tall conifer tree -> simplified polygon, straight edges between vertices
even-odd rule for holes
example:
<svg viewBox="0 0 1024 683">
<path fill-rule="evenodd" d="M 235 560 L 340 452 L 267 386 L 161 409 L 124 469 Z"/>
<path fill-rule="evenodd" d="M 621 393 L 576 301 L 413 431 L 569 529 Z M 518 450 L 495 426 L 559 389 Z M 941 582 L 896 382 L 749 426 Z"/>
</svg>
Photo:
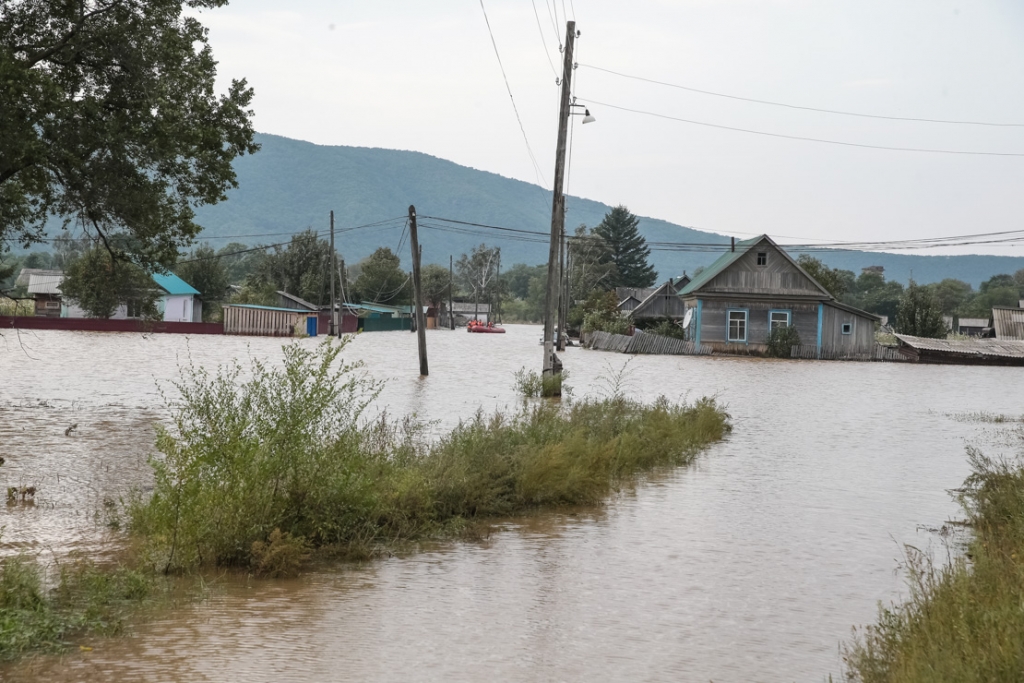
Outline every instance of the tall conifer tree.
<svg viewBox="0 0 1024 683">
<path fill-rule="evenodd" d="M 609 249 L 611 262 L 615 264 L 617 275 L 610 286 L 639 287 L 651 287 L 656 283 L 657 273 L 648 262 L 650 251 L 643 236 L 638 231 L 639 218 L 629 212 L 626 207 L 621 205 L 614 208 L 607 214 L 599 225 L 594 228 L 594 232 L 605 240 Z"/>
</svg>

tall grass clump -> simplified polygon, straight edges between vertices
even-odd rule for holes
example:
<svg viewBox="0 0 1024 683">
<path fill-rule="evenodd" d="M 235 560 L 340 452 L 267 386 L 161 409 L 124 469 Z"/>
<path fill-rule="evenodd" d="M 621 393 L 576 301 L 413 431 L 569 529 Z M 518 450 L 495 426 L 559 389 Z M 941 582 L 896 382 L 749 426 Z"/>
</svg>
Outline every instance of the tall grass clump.
<svg viewBox="0 0 1024 683">
<path fill-rule="evenodd" d="M 42 568 L 36 563 L 24 557 L 11 557 L 0 560 L 0 661 L 12 660 L 30 651 L 57 651 L 88 635 L 113 635 L 122 632 L 129 615 L 152 594 L 154 586 L 152 576 L 128 568 L 100 569 L 85 562 L 62 566 L 52 587 L 47 587 Z"/>
<path fill-rule="evenodd" d="M 617 398 L 561 404 L 527 402 L 513 412 L 474 416 L 437 441 L 426 442 L 416 422 L 395 423 L 383 417 L 371 422 L 360 419 L 378 389 L 337 362 L 344 345 L 328 340 L 314 350 L 287 345 L 281 369 L 255 362 L 246 380 L 237 366 L 211 374 L 189 367 L 178 387 L 182 397 L 175 414 L 175 432 L 163 432 L 157 440 L 161 457 L 154 458 L 155 486 L 150 497 L 137 496 L 128 508 L 129 530 L 139 536 L 150 563 L 164 571 L 186 571 L 213 565 L 244 566 L 268 575 L 292 573 L 308 554 L 321 550 L 348 557 L 365 557 L 384 545 L 453 531 L 474 519 L 516 513 L 543 506 L 600 502 L 611 490 L 653 468 L 685 463 L 728 431 L 727 415 L 711 400 L 677 406 L 662 400 L 651 406 Z"/>
<path fill-rule="evenodd" d="M 880 609 L 878 622 L 864 630 L 844 654 L 848 681 L 901 683 L 905 682 L 960 683 L 1024 680 L 1024 462 L 993 461 L 974 449 L 968 449 L 973 472 L 959 495 L 973 534 L 965 554 L 938 568 L 920 552 L 912 551 L 909 556 L 910 598 L 900 605 Z"/>
</svg>

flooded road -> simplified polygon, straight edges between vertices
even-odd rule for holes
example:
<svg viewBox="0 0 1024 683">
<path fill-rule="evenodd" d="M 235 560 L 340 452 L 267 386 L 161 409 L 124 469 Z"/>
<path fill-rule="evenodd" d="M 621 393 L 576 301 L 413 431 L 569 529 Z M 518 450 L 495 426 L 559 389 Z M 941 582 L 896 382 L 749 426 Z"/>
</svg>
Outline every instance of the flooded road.
<svg viewBox="0 0 1024 683">
<path fill-rule="evenodd" d="M 969 441 L 995 452 L 1001 426 L 954 419 L 950 415 L 978 411 L 1018 415 L 1024 412 L 1024 371 L 1019 369 L 638 356 L 627 367 L 625 391 L 636 398 L 717 396 L 733 414 L 734 433 L 687 467 L 622 493 L 599 510 L 553 513 L 508 522 L 484 541 L 435 545 L 416 554 L 359 565 L 338 565 L 279 582 L 221 578 L 206 602 L 160 615 L 136 628 L 131 638 L 91 642 L 95 649 L 0 669 L 2 680 L 305 681 L 559 680 L 818 681 L 841 670 L 838 648 L 853 625 L 873 622 L 878 601 L 897 600 L 904 579 L 895 571 L 903 543 L 939 547 L 933 529 L 957 512 L 946 490 L 959 486 L 968 472 L 963 446 Z M 37 485 L 36 504 L 0 507 L 0 553 L 100 551 L 110 543 L 95 515 L 104 500 L 147 481 L 154 423 L 168 416 L 158 388 L 176 378 L 179 361 L 212 367 L 237 357 L 278 358 L 282 339 L 38 332 L 0 338 L 0 449 L 3 485 Z M 419 379 L 415 335 L 401 332 L 360 334 L 346 352 L 348 360 L 362 359 L 370 375 L 388 382 L 378 403 L 394 416 L 413 412 L 445 429 L 480 408 L 488 410 L 514 403 L 513 372 L 540 365 L 539 327 L 511 326 L 507 335 L 429 332 L 430 377 Z M 563 356 L 576 397 L 602 393 L 628 357 L 572 348 Z"/>
</svg>

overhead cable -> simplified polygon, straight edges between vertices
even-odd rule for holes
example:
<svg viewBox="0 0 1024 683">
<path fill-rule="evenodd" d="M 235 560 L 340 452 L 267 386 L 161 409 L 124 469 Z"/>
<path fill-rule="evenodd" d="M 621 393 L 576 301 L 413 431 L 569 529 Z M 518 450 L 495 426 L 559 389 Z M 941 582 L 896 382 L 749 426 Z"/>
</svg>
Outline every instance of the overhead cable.
<svg viewBox="0 0 1024 683">
<path fill-rule="evenodd" d="M 848 142 L 755 130 L 682 118 L 665 114 L 622 106 L 598 101 L 592 98 L 583 98 L 590 104 L 594 104 L 622 111 L 690 124 L 731 131 L 770 137 L 850 147 L 880 150 L 919 153 L 978 156 L 1013 157 L 1024 157 L 1024 153 L 1016 152 L 993 152 L 983 151 L 901 147 Z"/>
<path fill-rule="evenodd" d="M 1007 123 L 965 120 L 880 115 L 812 107 L 746 97 L 706 90 L 624 73 L 588 64 L 579 64 L 581 66 L 621 77 L 706 95 L 753 103 L 814 112 L 855 117 L 887 120 L 957 125 L 966 125 L 1000 127 L 1024 127 L 1024 123 Z"/>
</svg>

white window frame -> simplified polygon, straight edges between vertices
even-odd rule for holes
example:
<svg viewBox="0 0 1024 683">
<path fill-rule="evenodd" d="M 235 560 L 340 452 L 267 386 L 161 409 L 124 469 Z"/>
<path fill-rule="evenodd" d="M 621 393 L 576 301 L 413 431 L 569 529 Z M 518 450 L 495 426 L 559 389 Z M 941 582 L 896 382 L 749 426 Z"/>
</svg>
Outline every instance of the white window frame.
<svg viewBox="0 0 1024 683">
<path fill-rule="evenodd" d="M 727 309 L 727 317 L 726 321 L 727 325 L 726 334 L 727 342 L 732 343 L 747 343 L 749 327 L 749 313 L 748 309 Z M 742 314 L 742 338 L 733 338 L 732 333 L 733 313 Z"/>
<path fill-rule="evenodd" d="M 790 310 L 784 309 L 773 309 L 769 311 L 768 324 L 769 322 L 769 333 L 777 327 L 788 327 L 792 325 L 792 314 Z M 776 314 L 781 314 L 785 315 L 785 324 L 776 325 L 775 319 L 773 319 Z"/>
<path fill-rule="evenodd" d="M 851 335 L 853 332 L 853 322 L 847 322 L 842 323 L 841 330 L 842 335 Z"/>
</svg>

